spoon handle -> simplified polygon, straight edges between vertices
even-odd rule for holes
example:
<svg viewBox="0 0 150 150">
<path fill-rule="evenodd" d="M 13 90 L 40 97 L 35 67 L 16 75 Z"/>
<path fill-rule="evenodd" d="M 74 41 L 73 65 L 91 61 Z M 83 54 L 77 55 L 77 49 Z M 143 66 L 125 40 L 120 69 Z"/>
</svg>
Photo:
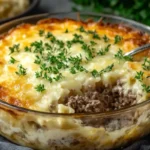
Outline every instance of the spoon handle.
<svg viewBox="0 0 150 150">
<path fill-rule="evenodd" d="M 125 54 L 124 56 L 132 56 L 136 54 L 146 50 L 150 48 L 150 43 L 148 44 L 146 44 L 135 49 Z"/>
</svg>

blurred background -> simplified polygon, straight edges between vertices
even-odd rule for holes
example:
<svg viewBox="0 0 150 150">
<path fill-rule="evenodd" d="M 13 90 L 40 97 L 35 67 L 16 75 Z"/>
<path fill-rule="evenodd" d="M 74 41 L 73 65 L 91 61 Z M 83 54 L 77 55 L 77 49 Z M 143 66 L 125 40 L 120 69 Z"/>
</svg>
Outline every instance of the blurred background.
<svg viewBox="0 0 150 150">
<path fill-rule="evenodd" d="M 0 23 L 3 23 L 10 20 L 27 15 L 37 14 L 41 13 L 50 12 L 55 12 L 74 11 L 83 11 L 98 12 L 117 15 L 137 21 L 147 25 L 150 25 L 150 0 L 0 0 Z"/>
<path fill-rule="evenodd" d="M 150 0 L 71 0 L 77 5 L 73 7 L 73 10 L 83 10 L 95 12 L 101 12 L 106 13 L 113 14 L 125 17 L 126 18 L 132 19 L 145 24 L 150 25 Z"/>
</svg>

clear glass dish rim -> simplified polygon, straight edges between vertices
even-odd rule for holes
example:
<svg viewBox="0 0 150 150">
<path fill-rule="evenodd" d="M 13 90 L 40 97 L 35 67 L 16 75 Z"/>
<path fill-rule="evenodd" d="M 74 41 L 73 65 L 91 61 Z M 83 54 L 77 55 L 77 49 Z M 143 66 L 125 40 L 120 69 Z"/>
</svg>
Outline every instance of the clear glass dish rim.
<svg viewBox="0 0 150 150">
<path fill-rule="evenodd" d="M 129 112 L 141 107 L 145 106 L 150 103 L 150 100 L 147 100 L 135 105 L 117 110 L 110 111 L 101 113 L 68 113 L 70 114 L 64 113 L 53 113 L 45 112 L 34 110 L 29 109 L 25 108 L 10 104 L 4 101 L 0 100 L 0 105 L 1 105 L 10 109 L 14 109 L 14 110 L 26 113 L 29 113 L 37 115 L 56 117 L 73 117 L 77 118 L 84 117 L 89 117 L 91 116 L 103 118 L 104 117 L 108 117 L 118 115 Z M 88 15 L 98 17 L 104 17 L 108 18 L 117 19 L 121 21 L 124 21 L 130 23 L 134 25 L 137 25 L 137 29 L 140 28 L 138 29 L 142 28 L 145 29 L 150 32 L 150 27 L 141 23 L 128 19 L 127 19 L 123 17 L 107 14 L 100 13 L 86 12 L 57 12 L 53 13 L 45 13 L 28 16 L 13 20 L 3 24 L 0 26 L 0 30 L 6 26 L 9 26 L 14 24 L 20 21 L 28 20 L 29 19 L 41 17 L 45 17 L 41 19 L 46 19 L 46 17 L 50 17 L 51 17 L 51 15 L 67 14 L 72 13 L 77 13 L 81 15 Z M 13 27 L 8 30 L 8 31 L 12 29 Z M 1 106 L 0 107 L 1 110 Z"/>
</svg>

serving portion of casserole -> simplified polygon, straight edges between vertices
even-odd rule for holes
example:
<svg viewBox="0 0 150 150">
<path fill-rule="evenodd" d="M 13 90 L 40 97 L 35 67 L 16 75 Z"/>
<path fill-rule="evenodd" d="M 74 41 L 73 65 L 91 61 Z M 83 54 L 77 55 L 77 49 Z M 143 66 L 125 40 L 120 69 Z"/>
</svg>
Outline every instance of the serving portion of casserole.
<svg viewBox="0 0 150 150">
<path fill-rule="evenodd" d="M 150 54 L 149 49 L 134 58 L 128 56 L 124 56 L 124 53 L 128 52 L 137 47 L 150 42 L 150 37 L 148 34 L 132 29 L 121 24 L 109 24 L 101 22 L 94 22 L 90 21 L 86 22 L 77 21 L 69 19 L 51 19 L 40 20 L 37 24 L 22 24 L 11 30 L 7 34 L 0 36 L 0 99 L 10 104 L 32 110 L 44 112 L 70 114 L 87 113 L 100 113 L 117 110 L 137 104 L 150 99 Z M 98 116 L 95 119 L 92 115 L 89 119 L 82 117 L 64 117 L 52 118 L 33 115 L 33 114 L 19 114 L 16 112 L 11 113 L 7 109 L 1 110 L 1 134 L 12 140 L 24 145 L 40 149 L 48 149 L 52 150 L 59 149 L 100 149 L 108 149 L 119 145 L 133 137 L 137 137 L 141 134 L 140 130 L 146 131 L 150 129 L 143 126 L 135 126 L 135 123 L 143 123 L 143 115 L 146 119 L 147 115 L 141 110 L 148 109 L 148 107 L 138 110 L 130 111 L 113 118 L 108 117 L 104 119 Z M 5 118 L 9 118 L 10 122 L 6 122 Z M 116 143 L 121 138 L 120 142 Z"/>
<path fill-rule="evenodd" d="M 29 0 L 18 0 L 20 1 L 16 0 L 0 0 L 0 19 L 3 19 L 13 17 L 25 11 L 25 10 L 29 5 Z"/>
</svg>

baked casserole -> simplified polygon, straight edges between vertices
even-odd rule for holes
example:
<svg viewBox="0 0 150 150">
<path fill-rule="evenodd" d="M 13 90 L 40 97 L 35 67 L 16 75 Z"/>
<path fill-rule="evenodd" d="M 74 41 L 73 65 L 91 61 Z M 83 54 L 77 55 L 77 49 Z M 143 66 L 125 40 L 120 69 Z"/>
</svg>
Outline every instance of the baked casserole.
<svg viewBox="0 0 150 150">
<path fill-rule="evenodd" d="M 41 20 L 35 24 L 26 23 L 19 25 L 0 37 L 0 99 L 6 104 L 13 106 L 9 109 L 5 106 L 0 104 L 0 133 L 12 141 L 20 144 L 38 149 L 49 150 L 74 150 L 83 149 L 91 150 L 110 149 L 121 145 L 127 142 L 137 138 L 149 132 L 150 128 L 149 112 L 149 108 L 148 104 L 134 110 L 129 109 L 150 99 L 150 51 L 148 50 L 134 57 L 124 56 L 124 54 L 139 46 L 150 43 L 150 35 L 139 30 L 128 27 L 122 24 L 117 24 L 105 23 L 101 20 L 97 22 L 91 20 L 85 21 L 69 19 L 64 19 L 51 18 Z M 26 108 L 24 109 L 13 109 L 13 107 L 18 108 Z M 110 116 L 112 111 L 117 112 Z M 106 118 L 100 117 L 106 114 Z M 126 113 L 122 112 L 125 109 L 127 109 Z M 41 112 L 39 116 L 36 115 Z M 48 114 L 52 115 L 50 118 Z"/>
</svg>

